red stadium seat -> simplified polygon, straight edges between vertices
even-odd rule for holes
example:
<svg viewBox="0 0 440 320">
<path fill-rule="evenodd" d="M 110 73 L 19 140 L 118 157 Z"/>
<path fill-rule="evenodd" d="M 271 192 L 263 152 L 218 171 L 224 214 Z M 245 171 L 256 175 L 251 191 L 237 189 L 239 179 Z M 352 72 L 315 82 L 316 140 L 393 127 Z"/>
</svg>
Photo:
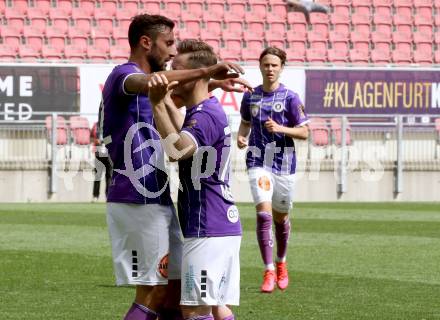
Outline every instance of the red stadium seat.
<svg viewBox="0 0 440 320">
<path fill-rule="evenodd" d="M 187 0 L 186 3 L 186 10 L 182 10 L 182 19 L 186 20 L 187 19 L 201 19 L 203 14 L 203 9 L 204 5 L 203 1 L 193 0 Z"/>
<path fill-rule="evenodd" d="M 51 19 L 52 23 L 51 29 L 57 29 L 58 34 L 59 33 L 66 34 L 70 23 L 68 18 L 64 17 L 59 17 Z"/>
<path fill-rule="evenodd" d="M 116 12 L 116 16 L 118 19 L 118 14 L 120 13 L 124 13 L 125 15 L 125 17 L 130 18 L 136 15 L 139 11 L 139 2 L 136 0 L 125 0 L 121 2 L 120 3 L 122 7 L 118 10 Z"/>
<path fill-rule="evenodd" d="M 306 57 L 308 62 L 315 63 L 323 63 L 327 62 L 327 53 L 326 51 L 320 50 L 308 49 L 306 52 Z"/>
<path fill-rule="evenodd" d="M 248 22 L 247 24 L 247 28 L 248 29 L 243 32 L 243 37 L 245 41 L 252 40 L 256 40 L 264 38 L 265 29 L 265 25 L 261 22 L 254 21 L 256 22 Z"/>
<path fill-rule="evenodd" d="M 370 52 L 357 49 L 351 49 L 349 53 L 350 57 L 350 61 L 355 64 L 367 64 L 369 61 L 369 53 Z"/>
<path fill-rule="evenodd" d="M 353 33 L 351 38 L 352 40 L 352 42 L 353 48 L 358 50 L 368 52 L 370 47 L 368 38 L 362 38 L 362 34 Z M 358 39 L 354 37 L 358 37 L 359 35 L 359 39 Z"/>
<path fill-rule="evenodd" d="M 434 39 L 435 45 L 436 43 L 438 47 L 440 44 L 440 32 L 436 32 L 434 35 Z"/>
<path fill-rule="evenodd" d="M 111 47 L 110 48 L 110 59 L 111 59 L 115 62 L 125 62 L 128 60 L 129 54 L 129 50 L 125 49 L 127 48 L 122 48 L 118 46 L 113 46 Z"/>
<path fill-rule="evenodd" d="M 86 48 L 88 45 L 88 38 L 83 36 L 73 36 L 69 37 L 70 40 L 70 44 L 74 46 L 77 46 Z"/>
<path fill-rule="evenodd" d="M 249 49 L 257 51 L 261 53 L 264 47 L 264 43 L 262 39 L 258 39 L 260 40 L 250 40 L 246 41 L 246 48 Z"/>
<path fill-rule="evenodd" d="M 49 60 L 61 60 L 63 57 L 64 43 L 62 47 L 53 47 L 49 45 L 45 45 L 43 44 L 42 50 L 41 50 L 43 58 Z"/>
<path fill-rule="evenodd" d="M 275 1 L 270 1 L 269 3 L 271 7 L 271 11 L 269 12 L 268 13 L 267 17 L 269 24 L 271 21 L 271 17 L 278 17 L 280 20 L 285 21 L 286 21 L 287 17 L 287 12 L 286 5 L 284 2 L 278 3 Z M 278 20 L 273 20 L 276 21 L 280 21 Z"/>
<path fill-rule="evenodd" d="M 161 9 L 161 14 L 162 14 L 170 18 L 171 19 L 180 19 L 182 15 L 182 8 L 181 1 L 174 0 L 170 1 L 172 0 L 165 2 L 165 8 L 163 9 Z"/>
<path fill-rule="evenodd" d="M 82 0 L 78 2 L 79 7 L 73 7 L 72 10 L 72 16 L 75 12 L 76 11 L 77 13 L 81 13 L 82 16 L 85 17 L 91 18 L 94 14 L 95 8 L 95 2 L 97 1 L 87 0 Z"/>
<path fill-rule="evenodd" d="M 241 52 L 242 46 L 241 40 L 237 39 L 224 39 L 225 45 L 225 49 L 230 53 L 235 53 L 237 54 Z"/>
<path fill-rule="evenodd" d="M 245 12 L 245 19 L 247 22 L 254 21 L 263 21 L 266 17 L 267 8 L 265 2 L 260 2 L 262 3 L 256 3 L 250 4 L 250 11 Z"/>
<path fill-rule="evenodd" d="M 4 61 L 8 61 L 13 60 L 17 57 L 17 48 L 4 44 L 3 43 L 0 47 L 0 60 Z"/>
<path fill-rule="evenodd" d="M 373 6 L 373 4 L 372 0 L 353 0 L 352 3 L 352 5 L 355 9 L 360 6 L 369 6 L 369 7 Z"/>
<path fill-rule="evenodd" d="M 64 49 L 64 52 L 66 59 L 73 60 L 84 60 L 86 56 L 86 47 L 82 47 L 73 45 L 66 45 Z"/>
<path fill-rule="evenodd" d="M 15 1 L 11 2 L 11 6 L 6 6 L 4 12 L 5 12 L 5 16 L 6 18 L 13 17 L 20 17 L 24 18 L 27 12 L 28 6 L 28 1 L 24 0 L 13 0 Z"/>
<path fill-rule="evenodd" d="M 214 52 L 218 55 L 220 51 L 221 43 L 220 39 L 218 38 L 213 38 L 209 39 L 205 39 L 204 41 L 213 48 Z"/>
<path fill-rule="evenodd" d="M 329 141 L 330 131 L 328 127 L 327 122 L 324 118 L 314 117 L 310 117 L 309 127 L 311 135 L 311 143 L 315 146 L 327 146 L 329 145 Z"/>
<path fill-rule="evenodd" d="M 391 36 L 391 35 L 378 32 L 375 32 L 371 34 L 371 38 L 375 48 L 383 50 L 388 51 L 390 50 Z"/>
<path fill-rule="evenodd" d="M 161 1 L 157 0 L 149 1 L 151 0 L 141 0 L 140 3 L 140 12 L 143 13 L 147 13 L 152 15 L 155 14 L 160 14 L 161 12 Z"/>
<path fill-rule="evenodd" d="M 332 138 L 333 142 L 337 145 L 341 145 L 342 139 L 342 122 L 341 118 L 332 118 L 330 121 L 330 125 L 332 132 Z M 347 120 L 347 126 L 346 130 L 345 141 L 346 145 L 351 145 L 351 129 L 350 125 Z"/>
<path fill-rule="evenodd" d="M 241 22 L 229 22 L 226 29 L 222 30 L 222 36 L 224 40 L 227 39 L 234 39 L 241 40 L 242 38 L 243 30 L 243 26 Z"/>
<path fill-rule="evenodd" d="M 288 12 L 287 15 L 287 21 L 290 25 L 294 25 L 298 24 L 306 26 L 306 20 L 304 14 L 300 12 Z M 294 30 L 296 29 L 294 28 L 293 28 Z"/>
<path fill-rule="evenodd" d="M 55 123 L 56 125 L 56 137 L 57 145 L 66 145 L 68 136 L 67 133 L 67 127 L 65 121 L 65 120 L 62 116 L 58 116 Z M 45 120 L 46 127 L 47 131 L 47 135 L 49 142 L 51 142 L 52 132 L 52 116 L 47 116 Z"/>
<path fill-rule="evenodd" d="M 37 18 L 42 19 L 46 19 L 48 15 L 49 9 L 49 7 L 45 8 L 35 7 L 29 7 L 27 11 L 27 18 L 31 20 Z"/>
<path fill-rule="evenodd" d="M 252 50 L 254 49 L 243 48 L 241 51 L 241 53 L 242 59 L 248 63 L 258 63 L 259 61 L 259 59 L 260 51 Z"/>
<path fill-rule="evenodd" d="M 319 24 L 323 24 L 328 25 L 329 21 L 328 15 L 323 13 L 319 13 L 313 12 L 311 13 L 310 14 L 310 21 L 312 25 Z"/>
<path fill-rule="evenodd" d="M 334 6 L 350 6 L 352 3 L 352 1 L 350 0 L 331 0 L 331 5 Z"/>
<path fill-rule="evenodd" d="M 328 58 L 329 62 L 337 63 L 340 62 L 344 63 L 348 62 L 348 50 L 341 50 L 336 48 L 332 48 L 327 51 L 328 55 Z"/>
<path fill-rule="evenodd" d="M 397 49 L 392 52 L 392 60 L 394 63 L 401 64 L 408 64 L 412 63 L 412 58 L 411 51 L 409 50 L 401 49 Z"/>
<path fill-rule="evenodd" d="M 224 49 L 220 51 L 220 59 L 224 61 L 236 62 L 241 60 L 240 53 L 242 52 L 236 53 L 238 52 L 232 52 L 225 49 Z"/>
<path fill-rule="evenodd" d="M 18 49 L 18 54 L 20 59 L 26 61 L 30 61 L 34 62 L 38 60 L 40 57 L 40 51 L 30 46 L 20 46 Z"/>
<path fill-rule="evenodd" d="M 432 64 L 433 62 L 432 51 L 427 50 L 423 48 L 422 49 L 418 48 L 414 51 L 414 61 L 415 63 L 424 64 Z"/>
<path fill-rule="evenodd" d="M 416 8 L 420 7 L 424 7 L 431 8 L 432 10 L 433 5 L 434 5 L 432 0 L 414 0 L 414 5 Z"/>
<path fill-rule="evenodd" d="M 17 48 L 21 45 L 21 34 L 20 36 L 21 31 L 13 27 L 7 26 L 2 26 L 2 29 L 0 30 L 2 38 L 3 38 L 3 44 Z"/>
<path fill-rule="evenodd" d="M 368 4 L 368 1 L 366 1 L 362 3 L 358 3 L 355 5 L 353 5 L 354 12 L 351 16 L 353 22 L 353 15 L 355 14 L 364 15 L 368 17 L 371 17 L 371 4 Z"/>
<path fill-rule="evenodd" d="M 413 32 L 414 43 L 418 44 L 423 43 L 428 43 L 428 44 L 432 43 L 432 32 L 426 32 L 417 31 Z"/>
<path fill-rule="evenodd" d="M 204 20 L 212 20 L 216 19 L 223 20 L 225 8 L 224 1 L 219 1 L 219 2 L 210 0 L 212 1 L 207 2 L 206 6 L 206 10 L 203 12 Z"/>
<path fill-rule="evenodd" d="M 411 51 L 412 47 L 412 35 L 411 33 L 407 33 L 397 32 L 397 31 L 392 34 L 393 42 L 395 44 L 396 50 L 404 50 Z"/>
<path fill-rule="evenodd" d="M 329 37 L 329 41 L 332 43 L 336 43 L 341 42 L 348 43 L 349 39 L 349 38 L 347 35 L 333 31 L 330 31 Z"/>
<path fill-rule="evenodd" d="M 305 62 L 305 58 L 306 50 L 305 45 L 306 44 L 298 42 L 300 43 L 291 43 L 289 48 L 286 49 L 287 61 L 292 63 L 296 63 L 301 62 L 301 63 Z"/>
<path fill-rule="evenodd" d="M 216 21 L 206 21 L 205 24 L 205 29 L 202 29 L 201 32 L 202 39 L 203 39 L 203 35 L 208 35 L 211 37 L 216 37 L 220 38 L 221 37 L 222 29 L 222 22 L 220 21 L 214 20 Z"/>
<path fill-rule="evenodd" d="M 395 26 L 396 32 L 402 33 L 411 34 L 412 37 L 412 34 L 413 30 L 412 26 L 408 25 L 397 25 Z"/>
<path fill-rule="evenodd" d="M 440 64 L 440 50 L 437 50 L 435 51 L 434 60 L 436 64 Z"/>
<path fill-rule="evenodd" d="M 42 30 L 36 29 L 32 26 L 25 26 L 23 32 L 26 41 L 26 45 L 29 46 L 38 51 L 40 51 L 44 42 L 44 39 Z"/>
<path fill-rule="evenodd" d="M 87 49 L 87 55 L 88 59 L 92 60 L 95 62 L 106 62 L 108 58 L 108 52 L 106 52 L 101 48 L 93 46 L 88 46 Z"/>
<path fill-rule="evenodd" d="M 395 8 L 401 8 L 403 7 L 412 8 L 413 2 L 413 0 L 394 0 L 393 2 Z"/>
<path fill-rule="evenodd" d="M 225 22 L 234 21 L 244 21 L 245 17 L 246 7 L 246 3 L 242 1 L 236 0 L 230 0 L 226 2 L 228 10 L 225 13 L 224 18 Z"/>
<path fill-rule="evenodd" d="M 345 35 L 348 36 L 350 32 L 350 26 L 347 24 L 336 24 L 332 26 L 334 31 Z"/>
<path fill-rule="evenodd" d="M 389 49 L 388 51 L 384 48 L 385 49 L 380 48 L 382 49 L 373 49 L 371 52 L 371 60 L 372 62 L 377 64 L 390 63 L 391 61 L 391 55 Z"/>
<path fill-rule="evenodd" d="M 87 119 L 87 118 L 79 116 L 72 116 L 69 120 L 70 124 L 70 128 L 73 139 L 73 142 L 78 145 L 89 145 L 90 143 L 90 134 L 89 123 Z"/>
<path fill-rule="evenodd" d="M 352 24 L 356 25 L 358 24 L 362 24 L 369 25 L 371 22 L 371 16 L 360 12 L 356 12 L 352 14 L 351 18 Z"/>
<path fill-rule="evenodd" d="M 432 28 L 432 27 L 434 23 L 433 18 L 431 12 L 427 13 L 422 13 L 418 12 L 414 17 L 414 25 L 418 27 L 420 30 L 421 26 L 426 26 L 430 28 Z"/>
</svg>

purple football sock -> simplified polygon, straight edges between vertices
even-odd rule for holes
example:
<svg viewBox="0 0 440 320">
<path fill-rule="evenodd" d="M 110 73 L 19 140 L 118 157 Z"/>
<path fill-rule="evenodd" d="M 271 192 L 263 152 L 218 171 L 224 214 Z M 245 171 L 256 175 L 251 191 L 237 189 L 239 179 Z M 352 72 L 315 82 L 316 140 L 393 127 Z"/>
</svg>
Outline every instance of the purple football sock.
<svg viewBox="0 0 440 320">
<path fill-rule="evenodd" d="M 280 259 L 286 258 L 288 242 L 290 234 L 291 227 L 290 220 L 286 219 L 283 223 L 279 223 L 275 222 L 275 233 L 277 244 L 277 257 Z"/>
<path fill-rule="evenodd" d="M 214 320 L 214 317 L 211 315 L 202 315 L 204 316 L 199 316 L 190 318 L 186 318 L 186 320 Z"/>
<path fill-rule="evenodd" d="M 232 313 L 231 315 L 223 319 L 224 320 L 235 320 L 234 316 Z"/>
<path fill-rule="evenodd" d="M 157 314 L 153 311 L 144 306 L 134 303 L 133 303 L 131 307 L 127 313 L 124 319 L 125 320 L 156 320 L 157 316 Z"/>
<path fill-rule="evenodd" d="M 257 238 L 262 258 L 265 265 L 273 264 L 272 250 L 273 246 L 272 223 L 272 216 L 267 212 L 257 212 L 257 224 L 256 228 Z"/>
</svg>

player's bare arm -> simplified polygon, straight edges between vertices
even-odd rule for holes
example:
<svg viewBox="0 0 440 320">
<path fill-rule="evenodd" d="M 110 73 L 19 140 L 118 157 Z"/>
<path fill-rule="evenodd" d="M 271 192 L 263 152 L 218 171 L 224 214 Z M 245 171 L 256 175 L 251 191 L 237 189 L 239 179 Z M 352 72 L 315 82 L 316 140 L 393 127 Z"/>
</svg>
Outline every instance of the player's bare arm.
<svg viewBox="0 0 440 320">
<path fill-rule="evenodd" d="M 237 136 L 237 145 L 239 149 L 242 149 L 248 146 L 248 137 L 250 132 L 251 126 L 250 122 L 243 120 L 241 120 Z"/>
<path fill-rule="evenodd" d="M 244 74 L 244 71 L 242 67 L 236 64 L 228 62 L 223 62 L 212 66 L 203 68 L 196 69 L 182 70 L 162 71 L 155 74 L 162 74 L 167 78 L 169 82 L 178 81 L 180 84 L 207 77 L 217 80 L 222 80 L 238 78 L 240 74 Z M 137 94 L 139 93 L 147 95 L 149 90 L 148 84 L 154 74 L 144 75 L 146 74 L 133 74 L 126 79 L 124 83 L 125 92 Z"/>
<path fill-rule="evenodd" d="M 242 78 L 230 78 L 232 79 L 218 80 L 212 80 L 209 82 L 208 89 L 209 92 L 219 88 L 220 89 L 227 92 L 238 92 L 242 93 L 248 91 L 253 92 L 253 88 L 251 84 L 246 80 Z"/>
<path fill-rule="evenodd" d="M 164 74 L 154 74 L 148 83 L 150 101 L 153 107 L 153 114 L 157 129 L 162 137 L 165 151 L 170 158 L 172 160 L 176 161 L 186 159 L 192 156 L 196 150 L 196 146 L 192 139 L 175 128 L 173 124 L 164 101 L 166 94 L 179 83 L 177 81 L 169 82 Z"/>
<path fill-rule="evenodd" d="M 269 118 L 269 120 L 265 122 L 265 128 L 271 133 L 280 133 L 284 134 L 289 137 L 297 139 L 305 140 L 308 139 L 309 132 L 308 127 L 309 126 L 303 125 L 305 126 L 291 127 L 283 126 L 274 121 L 273 119 Z"/>
</svg>

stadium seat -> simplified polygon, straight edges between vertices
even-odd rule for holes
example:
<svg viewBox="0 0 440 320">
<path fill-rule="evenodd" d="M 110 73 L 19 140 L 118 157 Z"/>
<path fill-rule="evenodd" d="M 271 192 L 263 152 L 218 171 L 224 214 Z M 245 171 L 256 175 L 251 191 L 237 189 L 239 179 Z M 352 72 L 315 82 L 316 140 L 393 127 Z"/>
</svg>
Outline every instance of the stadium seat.
<svg viewBox="0 0 440 320">
<path fill-rule="evenodd" d="M 279 3 L 275 1 L 269 1 L 270 7 L 271 7 L 271 11 L 267 13 L 267 22 L 270 23 L 273 21 L 286 21 L 287 17 L 287 13 L 286 4 L 283 2 Z"/>
<path fill-rule="evenodd" d="M 329 41 L 332 43 L 336 43 L 341 42 L 348 43 L 349 39 L 348 35 L 343 34 L 338 32 L 335 32 L 333 29 L 329 34 Z"/>
<path fill-rule="evenodd" d="M 434 43 L 437 44 L 437 45 L 440 50 L 439 44 L 440 46 L 440 32 L 436 32 L 434 35 Z"/>
<path fill-rule="evenodd" d="M 313 63 L 323 63 L 327 62 L 327 52 L 323 50 L 307 49 L 306 54 L 307 61 Z"/>
<path fill-rule="evenodd" d="M 225 46 L 225 50 L 231 53 L 239 54 L 241 52 L 242 46 L 242 40 L 240 39 L 226 39 L 224 40 Z"/>
<path fill-rule="evenodd" d="M 328 49 L 327 53 L 329 62 L 335 63 L 339 63 L 340 62 L 344 63 L 348 62 L 348 49 L 344 50 L 343 50 L 336 48 L 331 48 L 333 49 Z"/>
<path fill-rule="evenodd" d="M 76 116 L 72 116 L 69 120 L 70 127 L 71 133 L 73 139 L 73 143 L 77 144 L 78 145 L 89 145 L 90 143 L 90 135 L 89 122 L 86 117 Z"/>
<path fill-rule="evenodd" d="M 211 0 L 206 3 L 205 11 L 203 13 L 204 20 L 212 20 L 216 19 L 223 20 L 225 8 L 224 1 L 213 1 Z"/>
<path fill-rule="evenodd" d="M 264 23 L 255 21 L 256 22 L 248 22 L 247 24 L 247 28 L 243 33 L 243 38 L 245 41 L 263 39 L 264 37 L 265 31 L 265 27 Z"/>
<path fill-rule="evenodd" d="M 267 9 L 266 4 L 265 2 L 259 2 L 257 3 L 250 3 L 250 11 L 245 12 L 245 21 L 248 22 L 256 21 L 260 22 L 265 20 L 266 16 Z"/>
<path fill-rule="evenodd" d="M 291 63 L 301 63 L 305 62 L 305 60 L 306 48 L 304 43 L 292 43 L 289 48 L 286 49 L 287 61 Z"/>
<path fill-rule="evenodd" d="M 18 49 L 18 55 L 20 59 L 24 61 L 35 62 L 40 58 L 40 51 L 30 46 L 20 46 Z"/>
<path fill-rule="evenodd" d="M 161 10 L 161 14 L 165 15 L 171 19 L 180 19 L 182 15 L 182 8 L 181 1 L 173 0 L 172 2 L 171 0 L 165 2 L 165 8 Z"/>
<path fill-rule="evenodd" d="M 304 14 L 300 12 L 288 12 L 287 15 L 287 21 L 289 25 L 292 25 L 293 30 L 297 30 L 293 27 L 298 24 L 305 26 L 307 25 L 306 20 Z"/>
<path fill-rule="evenodd" d="M 119 20 L 121 16 L 118 16 L 118 14 L 124 14 L 125 19 L 126 18 L 130 18 L 139 13 L 139 4 L 137 0 L 125 0 L 120 2 L 121 6 L 121 8 L 120 9 L 116 11 L 116 18 Z"/>
<path fill-rule="evenodd" d="M 261 39 L 252 39 L 254 40 L 250 40 L 246 41 L 246 47 L 247 49 L 251 49 L 257 51 L 261 53 L 264 48 L 264 41 Z"/>
<path fill-rule="evenodd" d="M 344 14 L 336 12 L 332 14 L 330 18 L 330 22 L 333 24 L 344 24 L 349 25 L 350 23 L 350 17 L 348 13 L 344 13 Z"/>
<path fill-rule="evenodd" d="M 38 30 L 40 33 L 40 35 L 43 35 L 47 26 L 47 19 L 45 18 L 35 17 L 31 19 L 30 20 L 30 24 L 23 27 L 30 27 L 35 30 Z"/>
<path fill-rule="evenodd" d="M 414 17 L 414 25 L 419 29 L 423 26 L 425 26 L 431 29 L 434 24 L 433 18 L 431 12 L 423 14 L 418 12 Z"/>
<path fill-rule="evenodd" d="M 433 8 L 433 4 L 434 5 L 432 0 L 413 0 L 414 2 L 414 7 L 418 8 L 421 7 Z"/>
<path fill-rule="evenodd" d="M 371 52 L 371 61 L 374 63 L 378 64 L 382 64 L 386 63 L 386 64 L 391 62 L 391 56 L 389 49 L 381 48 L 382 49 L 373 49 Z"/>
<path fill-rule="evenodd" d="M 161 12 L 161 1 L 159 0 L 152 0 L 154 1 L 146 0 L 142 0 L 140 1 L 141 5 L 141 12 L 151 14 L 151 15 L 156 14 L 160 14 Z"/>
<path fill-rule="evenodd" d="M 91 17 L 94 15 L 95 7 L 95 1 L 89 0 L 82 0 L 78 2 L 78 7 L 73 7 L 72 10 L 72 15 L 76 14 L 74 13 L 76 12 L 77 14 L 81 14 L 81 16 L 90 18 Z"/>
<path fill-rule="evenodd" d="M 411 50 L 412 46 L 412 34 L 410 33 L 406 33 L 395 31 L 397 32 L 393 32 L 392 37 L 394 45 L 395 43 L 396 48 L 400 50 L 404 50 L 404 48 Z"/>
<path fill-rule="evenodd" d="M 254 64 L 259 62 L 259 56 L 261 52 L 259 51 L 253 50 L 255 49 L 242 48 L 241 52 L 241 56 L 243 60 L 245 62 Z"/>
<path fill-rule="evenodd" d="M 401 49 L 397 49 L 392 52 L 392 60 L 394 63 L 401 64 L 408 64 L 412 63 L 412 59 L 411 52 L 410 50 Z"/>
<path fill-rule="evenodd" d="M 369 61 L 369 52 L 365 50 L 360 50 L 355 48 L 355 49 L 350 50 L 349 54 L 350 56 L 350 61 L 355 64 L 367 64 Z"/>
<path fill-rule="evenodd" d="M 432 32 L 422 32 L 418 30 L 418 31 L 413 32 L 413 37 L 415 45 L 416 44 L 424 43 L 431 44 L 432 42 Z"/>
<path fill-rule="evenodd" d="M 236 62 L 241 60 L 241 55 L 240 57 L 241 52 L 237 53 L 238 52 L 232 52 L 226 49 L 224 49 L 220 51 L 220 59 L 224 61 Z"/>
<path fill-rule="evenodd" d="M 214 52 L 218 55 L 220 51 L 221 43 L 221 41 L 219 37 L 215 37 L 217 38 L 204 39 L 205 42 L 213 48 Z"/>
<path fill-rule="evenodd" d="M 66 45 L 64 49 L 64 54 L 66 58 L 66 59 L 73 60 L 84 60 L 86 56 L 86 47 L 77 46 L 73 45 Z"/>
<path fill-rule="evenodd" d="M 345 35 L 348 36 L 350 32 L 350 26 L 347 24 L 335 24 L 334 23 L 333 28 L 334 31 Z"/>
<path fill-rule="evenodd" d="M 126 62 L 128 58 L 130 53 L 129 51 L 126 47 L 116 46 L 111 46 L 110 49 L 110 58 L 115 61 L 122 61 Z"/>
<path fill-rule="evenodd" d="M 329 145 L 329 141 L 330 131 L 328 127 L 327 122 L 324 118 L 316 117 L 311 117 L 308 125 L 310 130 L 310 138 L 311 143 L 315 146 L 327 146 Z"/>
<path fill-rule="evenodd" d="M 113 19 L 111 18 L 103 17 L 95 20 L 96 26 L 94 26 L 91 30 L 91 34 L 103 34 L 108 35 L 112 33 L 113 27 Z"/>
<path fill-rule="evenodd" d="M 413 0 L 394 0 L 393 3 L 393 4 L 396 9 L 401 8 L 412 8 L 413 2 Z"/>
<path fill-rule="evenodd" d="M 427 50 L 423 48 L 418 48 L 414 51 L 413 56 L 414 54 L 414 61 L 415 63 L 424 64 L 432 64 L 433 61 L 432 52 L 431 50 Z"/>
<path fill-rule="evenodd" d="M 45 19 L 48 17 L 49 7 L 45 8 L 35 7 L 29 7 L 27 11 L 27 18 L 31 20 L 34 19 L 38 18 L 39 19 Z"/>
<path fill-rule="evenodd" d="M 355 49 L 361 51 L 368 52 L 370 48 L 370 46 L 368 38 L 362 38 L 361 35 L 363 34 L 359 34 L 355 33 L 356 34 L 352 34 L 352 43 L 353 49 Z M 358 38 L 355 38 L 359 36 L 359 40 Z"/>
<path fill-rule="evenodd" d="M 51 28 L 56 29 L 58 33 L 66 34 L 70 23 L 68 18 L 66 17 L 57 17 L 55 18 L 51 18 Z"/>
<path fill-rule="evenodd" d="M 203 12 L 204 2 L 200 0 L 187 0 L 186 3 L 186 10 L 182 10 L 182 18 L 183 20 L 190 19 L 201 19 L 203 14 Z"/>
<path fill-rule="evenodd" d="M 17 57 L 17 49 L 18 48 L 7 45 L 4 44 L 0 46 L 0 60 L 4 61 L 8 61 L 13 60 Z"/>
<path fill-rule="evenodd" d="M 391 37 L 391 35 L 386 34 L 378 32 L 373 32 L 371 35 L 372 43 L 374 44 L 374 48 L 380 49 L 385 51 L 390 49 Z"/>
<path fill-rule="evenodd" d="M 226 1 L 228 10 L 225 13 L 224 18 L 225 22 L 234 21 L 244 21 L 245 17 L 246 7 L 246 3 L 242 1 L 236 0 L 228 0 L 230 1 Z"/>
<path fill-rule="evenodd" d="M 200 24 L 200 20 L 198 19 L 185 19 L 187 20 L 182 20 L 185 29 L 190 32 L 193 36 L 190 38 L 199 38 L 200 34 L 201 27 Z"/>
<path fill-rule="evenodd" d="M 94 62 L 107 62 L 108 58 L 108 52 L 106 52 L 103 50 L 101 48 L 89 45 L 87 48 L 87 57 Z"/>
<path fill-rule="evenodd" d="M 226 29 L 222 30 L 222 36 L 223 40 L 232 39 L 238 40 L 242 40 L 243 36 L 242 37 L 243 31 L 243 27 L 241 22 L 229 22 Z"/>
<path fill-rule="evenodd" d="M 328 25 L 329 23 L 329 19 L 327 14 L 321 13 L 314 12 L 310 13 L 310 23 L 313 25 L 321 24 Z"/>
<path fill-rule="evenodd" d="M 342 122 L 341 118 L 332 118 L 330 121 L 330 125 L 332 133 L 332 140 L 336 145 L 340 146 L 342 141 Z M 351 129 L 350 125 L 347 120 L 346 137 L 345 141 L 346 145 L 351 145 Z"/>
<path fill-rule="evenodd" d="M 368 25 L 371 23 L 371 16 L 360 12 L 354 12 L 351 17 L 351 21 L 353 25 L 361 24 Z"/>
<path fill-rule="evenodd" d="M 64 117 L 60 116 L 58 116 L 55 123 L 56 123 L 56 137 L 57 145 L 66 145 L 68 141 L 67 127 L 65 121 Z M 52 132 L 52 116 L 48 116 L 45 118 L 45 122 L 47 133 L 47 137 L 49 142 L 51 142 Z"/>
<path fill-rule="evenodd" d="M 434 56 L 434 60 L 436 64 L 440 64 L 440 50 L 436 50 Z"/>
<path fill-rule="evenodd" d="M 63 57 L 64 43 L 62 48 L 60 47 L 53 47 L 49 45 L 45 45 L 43 44 L 42 50 L 41 50 L 43 58 L 49 60 L 59 60 L 63 59 Z"/>
<path fill-rule="evenodd" d="M 11 6 L 5 6 L 4 13 L 6 18 L 13 17 L 20 17 L 24 18 L 26 15 L 28 7 L 28 1 L 24 0 L 13 0 L 15 1 L 11 2 Z"/>
<path fill-rule="evenodd" d="M 14 27 L 6 26 L 2 26 L 2 28 L 0 31 L 0 35 L 2 36 L 3 40 L 3 44 L 17 48 L 22 45 L 21 44 L 21 35 L 20 35 L 22 31 L 17 29 Z"/>
</svg>

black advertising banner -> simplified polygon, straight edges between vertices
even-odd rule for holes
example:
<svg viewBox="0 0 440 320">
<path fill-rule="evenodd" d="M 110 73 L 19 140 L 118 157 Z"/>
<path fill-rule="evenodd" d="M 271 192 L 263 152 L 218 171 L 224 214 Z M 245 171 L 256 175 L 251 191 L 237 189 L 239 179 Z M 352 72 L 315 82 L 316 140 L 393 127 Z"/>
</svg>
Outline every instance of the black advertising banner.
<svg viewBox="0 0 440 320">
<path fill-rule="evenodd" d="M 35 115 L 34 112 L 79 112 L 79 72 L 77 67 L 39 66 L 25 66 L 15 65 L 13 66 L 0 66 L 0 123 L 4 121 L 31 120 L 37 120 L 44 119 L 45 115 Z"/>
</svg>

